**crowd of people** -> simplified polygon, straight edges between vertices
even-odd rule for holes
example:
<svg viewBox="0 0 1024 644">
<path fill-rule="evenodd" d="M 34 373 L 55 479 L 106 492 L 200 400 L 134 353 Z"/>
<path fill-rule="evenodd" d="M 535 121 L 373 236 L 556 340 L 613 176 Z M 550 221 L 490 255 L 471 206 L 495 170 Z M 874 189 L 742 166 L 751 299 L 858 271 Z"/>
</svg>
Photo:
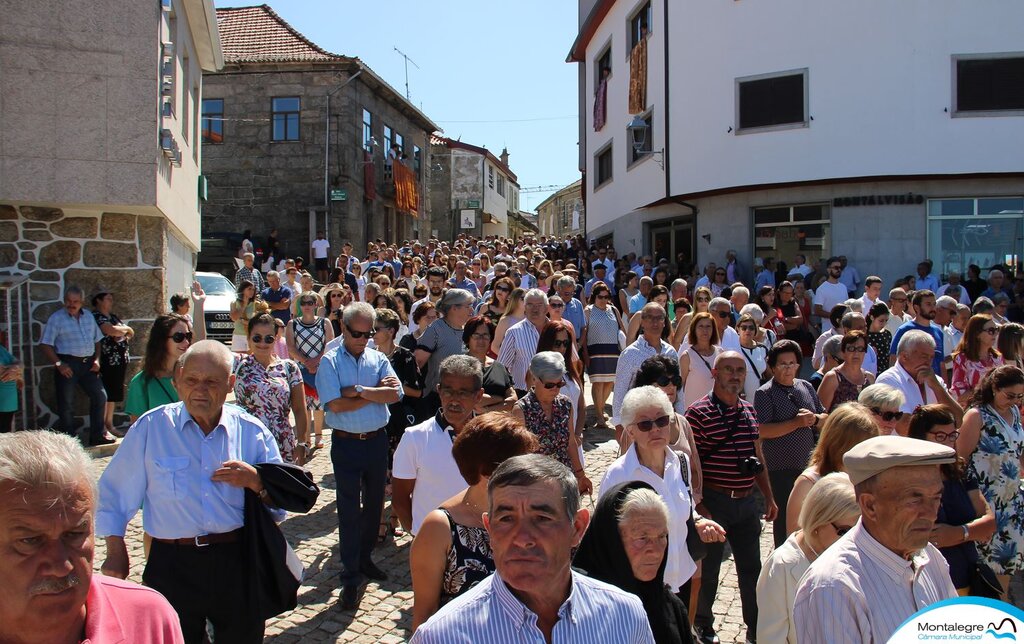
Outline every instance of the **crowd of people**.
<svg viewBox="0 0 1024 644">
<path fill-rule="evenodd" d="M 202 321 L 202 290 L 176 295 L 151 330 L 141 370 L 123 392 L 131 330 L 114 313 L 111 292 L 93 294 L 93 316 L 82 314 L 82 291 L 71 287 L 40 338 L 43 355 L 54 363 L 62 432 L 75 436 L 72 407 L 75 384 L 89 396 L 91 423 L 83 444 L 106 443 L 114 406 L 123 399 L 133 424 L 89 499 L 109 552 L 103 571 L 123 579 L 128 571 L 124 526 L 141 507 L 150 550 L 144 582 L 161 592 L 177 613 L 185 642 L 201 641 L 205 621 L 231 641 L 257 641 L 263 622 L 243 607 L 217 600 L 244 586 L 246 558 L 240 540 L 242 490 L 249 489 L 271 507 L 255 463 L 308 463 L 329 436 L 339 521 L 342 610 L 357 609 L 367 579 L 388 579 L 372 557 L 377 545 L 402 532 L 414 536 L 408 556 L 413 585 L 413 642 L 514 641 L 718 642 L 716 598 L 727 543 L 734 558 L 747 642 L 884 642 L 908 617 L 928 604 L 967 593 L 1007 599 L 1010 578 L 1024 571 L 1024 497 L 1020 494 L 1024 391 L 1024 280 L 1003 267 L 937 276 L 927 260 L 884 293 L 885 278 L 861 275 L 844 257 L 757 260 L 749 273 L 730 250 L 724 263 L 697 270 L 682 257 L 617 255 L 613 249 L 579 237 L 371 242 L 361 256 L 347 243 L 335 257 L 321 234 L 313 246 L 315 276 L 296 258 L 258 268 L 250 248 L 242 248 L 230 350 L 192 327 L 191 304 Z M 596 487 L 586 471 L 588 429 L 613 430 L 619 454 Z M 3 460 L 21 458 L 0 441 L 0 488 L 32 485 Z M 199 596 L 186 592 L 200 582 L 196 567 L 224 573 Z M 770 522 L 774 549 L 763 553 L 760 535 Z M 68 495 L 89 472 L 70 473 Z M 583 507 L 581 495 L 599 494 L 593 510 Z M 584 389 L 589 381 L 594 409 L 588 413 Z"/>
</svg>

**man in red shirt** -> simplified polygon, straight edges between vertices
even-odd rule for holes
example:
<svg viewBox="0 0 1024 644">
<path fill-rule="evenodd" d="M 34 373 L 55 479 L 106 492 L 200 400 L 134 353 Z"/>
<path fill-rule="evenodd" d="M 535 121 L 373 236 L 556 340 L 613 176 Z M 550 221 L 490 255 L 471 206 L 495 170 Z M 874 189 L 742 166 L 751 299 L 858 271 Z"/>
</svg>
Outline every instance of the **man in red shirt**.
<svg viewBox="0 0 1024 644">
<path fill-rule="evenodd" d="M 0 434 L 0 580 L 0 642 L 55 644 L 86 642 L 125 642 L 153 644 L 179 644 L 184 642 L 177 615 L 164 597 L 157 592 L 134 583 L 93 574 L 94 537 L 93 526 L 96 504 L 95 474 L 91 460 L 76 440 L 66 435 L 40 431 Z"/>
</svg>

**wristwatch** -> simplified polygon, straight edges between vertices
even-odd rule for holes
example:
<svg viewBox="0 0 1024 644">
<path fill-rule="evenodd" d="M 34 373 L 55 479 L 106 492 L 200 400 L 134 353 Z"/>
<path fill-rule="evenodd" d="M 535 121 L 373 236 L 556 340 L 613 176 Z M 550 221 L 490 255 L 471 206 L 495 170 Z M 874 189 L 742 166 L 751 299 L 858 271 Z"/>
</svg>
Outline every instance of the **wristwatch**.
<svg viewBox="0 0 1024 644">
<path fill-rule="evenodd" d="M 62 366 L 62 362 L 63 361 L 59 360 L 54 363 L 54 367 L 59 368 Z"/>
<path fill-rule="evenodd" d="M 359 384 L 354 385 L 354 387 L 357 394 L 362 394 L 364 390 L 363 386 Z"/>
<path fill-rule="evenodd" d="M 969 529 L 967 524 L 964 524 L 961 526 L 963 530 L 963 541 L 966 542 L 970 540 L 969 535 Z"/>
</svg>

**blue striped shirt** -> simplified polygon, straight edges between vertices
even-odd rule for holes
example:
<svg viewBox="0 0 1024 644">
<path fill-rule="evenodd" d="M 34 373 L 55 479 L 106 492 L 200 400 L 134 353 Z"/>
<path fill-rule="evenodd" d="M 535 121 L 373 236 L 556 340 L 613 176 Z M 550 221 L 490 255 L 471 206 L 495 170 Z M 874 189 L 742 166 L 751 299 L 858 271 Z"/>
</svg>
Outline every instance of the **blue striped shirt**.
<svg viewBox="0 0 1024 644">
<path fill-rule="evenodd" d="M 276 440 L 259 420 L 235 405 L 224 404 L 219 423 L 209 435 L 205 435 L 186 409 L 182 402 L 160 406 L 142 415 L 127 434 L 99 480 L 99 496 L 95 531 L 97 536 L 123 536 L 127 525 L 139 508 L 143 506 L 143 525 L 148 534 L 162 539 L 183 538 L 233 531 L 243 525 L 244 489 L 212 481 L 211 476 L 227 460 L 237 460 L 251 463 L 282 462 Z M 285 512 L 273 509 L 276 520 L 283 520 Z"/>
<path fill-rule="evenodd" d="M 353 433 L 365 433 L 383 428 L 387 425 L 390 415 L 388 404 L 371 402 L 356 410 L 344 412 L 334 412 L 329 410 L 328 403 L 341 397 L 341 389 L 358 384 L 367 387 L 377 387 L 384 378 L 389 376 L 397 378 L 396 373 L 385 355 L 377 350 L 366 348 L 358 358 L 349 353 L 343 343 L 323 355 L 316 377 L 317 392 L 326 414 L 325 418 L 327 427 Z M 399 399 L 402 395 L 402 388 L 398 387 Z"/>
<path fill-rule="evenodd" d="M 53 347 L 55 352 L 84 358 L 96 355 L 96 343 L 102 340 L 104 336 L 96 322 L 94 316 L 84 309 L 80 309 L 78 316 L 72 318 L 64 307 L 53 313 L 48 319 L 39 342 Z"/>
<path fill-rule="evenodd" d="M 415 632 L 410 644 L 477 644 L 492 643 L 513 644 L 545 644 L 545 639 L 537 623 L 539 617 L 512 594 L 498 573 L 494 573 L 464 594 L 444 606 Z M 639 598 L 615 587 L 573 572 L 571 594 L 559 609 L 551 640 L 553 644 L 595 644 L 599 642 L 613 642 L 617 644 L 654 644 L 654 638 L 645 612 Z"/>
</svg>

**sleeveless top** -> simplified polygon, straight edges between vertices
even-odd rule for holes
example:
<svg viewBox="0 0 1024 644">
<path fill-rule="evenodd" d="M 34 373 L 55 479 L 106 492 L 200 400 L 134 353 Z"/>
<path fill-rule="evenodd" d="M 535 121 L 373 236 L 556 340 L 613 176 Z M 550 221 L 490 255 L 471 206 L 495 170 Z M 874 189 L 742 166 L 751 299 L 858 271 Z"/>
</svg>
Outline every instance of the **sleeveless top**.
<svg viewBox="0 0 1024 644">
<path fill-rule="evenodd" d="M 495 571 L 495 566 L 486 529 L 457 524 L 447 509 L 440 508 L 447 518 L 451 534 L 451 546 L 447 553 L 446 565 L 443 575 L 441 597 L 442 601 L 446 601 L 465 592 Z"/>
<path fill-rule="evenodd" d="M 862 372 L 862 382 L 859 386 L 849 380 L 836 368 L 835 372 L 838 378 L 838 383 L 833 398 L 832 403 L 828 411 L 830 413 L 836 409 L 841 404 L 857 400 L 860 392 L 867 383 L 867 377 Z"/>
<path fill-rule="evenodd" d="M 589 321 L 587 329 L 587 339 L 588 345 L 611 344 L 618 346 L 619 325 L 611 305 L 604 310 L 592 305 L 589 308 Z"/>
<path fill-rule="evenodd" d="M 689 369 L 686 380 L 683 385 L 684 409 L 688 407 L 711 391 L 714 385 L 714 379 L 710 370 L 718 356 L 722 351 L 721 346 L 714 345 L 714 353 L 710 356 L 706 357 L 698 353 L 692 345 L 687 347 L 686 352 L 689 357 Z"/>
<path fill-rule="evenodd" d="M 299 318 L 294 318 L 294 341 L 296 349 L 299 353 L 308 358 L 314 358 L 322 356 L 325 345 L 325 318 L 318 318 L 311 324 L 306 324 Z"/>
<path fill-rule="evenodd" d="M 568 453 L 569 435 L 570 430 L 569 422 L 572 411 L 572 405 L 568 397 L 562 394 L 557 395 L 552 403 L 552 418 L 548 420 L 535 395 L 532 391 L 515 403 L 524 414 L 526 428 L 536 436 L 541 446 L 540 453 L 554 458 L 571 469 L 573 467 Z"/>
</svg>

